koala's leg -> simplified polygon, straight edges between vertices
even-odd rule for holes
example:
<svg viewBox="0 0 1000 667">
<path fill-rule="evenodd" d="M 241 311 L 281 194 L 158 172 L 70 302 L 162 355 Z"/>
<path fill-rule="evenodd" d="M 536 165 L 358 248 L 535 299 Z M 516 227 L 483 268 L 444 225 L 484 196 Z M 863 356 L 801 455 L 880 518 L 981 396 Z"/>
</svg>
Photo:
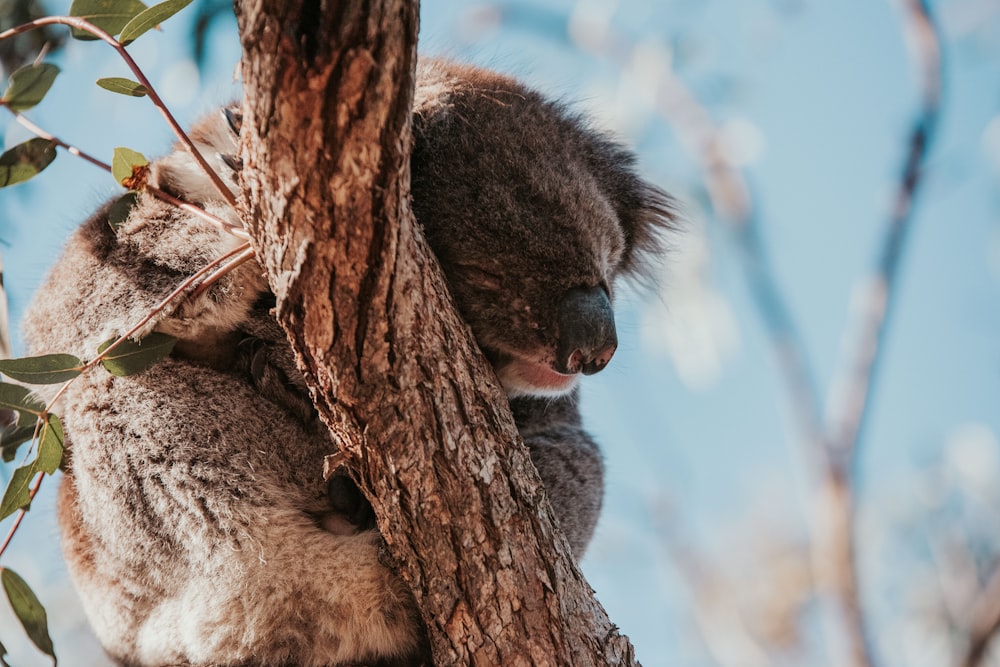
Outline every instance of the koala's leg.
<svg viewBox="0 0 1000 667">
<path fill-rule="evenodd" d="M 604 463 L 598 444 L 583 430 L 577 406 L 576 392 L 567 396 L 554 399 L 516 398 L 511 401 L 511 407 L 519 430 L 542 480 L 551 503 L 576 557 L 581 558 L 592 536 L 602 506 Z"/>
<path fill-rule="evenodd" d="M 330 509 L 320 466 L 329 441 L 317 441 L 281 408 L 260 397 L 249 384 L 232 375 L 169 358 L 143 374 L 119 379 L 99 371 L 80 378 L 67 395 L 63 421 L 72 443 L 70 465 L 60 503 L 66 558 L 88 615 L 102 643 L 113 657 L 129 665 L 289 664 L 319 666 L 404 659 L 420 653 L 422 629 L 411 596 L 402 581 L 379 561 L 380 539 L 376 531 L 338 536 L 322 529 L 313 518 Z"/>
</svg>

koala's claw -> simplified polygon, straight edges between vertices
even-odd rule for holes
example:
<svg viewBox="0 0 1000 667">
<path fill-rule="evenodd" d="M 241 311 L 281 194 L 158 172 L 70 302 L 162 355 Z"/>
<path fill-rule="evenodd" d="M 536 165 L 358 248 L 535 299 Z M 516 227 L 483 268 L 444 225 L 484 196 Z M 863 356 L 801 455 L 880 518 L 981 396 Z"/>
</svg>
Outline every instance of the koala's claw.
<svg viewBox="0 0 1000 667">
<path fill-rule="evenodd" d="M 243 116 L 241 107 L 234 105 L 223 108 L 223 113 L 232 132 L 237 136 L 240 134 L 243 120 Z"/>
<path fill-rule="evenodd" d="M 242 170 L 243 166 L 243 162 L 241 158 L 237 158 L 235 155 L 223 154 L 219 153 L 219 158 L 231 169 L 237 172 Z"/>
</svg>

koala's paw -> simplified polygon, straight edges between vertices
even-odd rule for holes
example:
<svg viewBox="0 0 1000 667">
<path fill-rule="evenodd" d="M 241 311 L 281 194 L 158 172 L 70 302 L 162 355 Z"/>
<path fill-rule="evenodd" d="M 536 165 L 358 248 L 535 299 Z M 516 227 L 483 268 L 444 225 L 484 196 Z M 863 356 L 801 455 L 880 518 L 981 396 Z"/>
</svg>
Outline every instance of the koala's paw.
<svg viewBox="0 0 1000 667">
<path fill-rule="evenodd" d="M 374 530 L 376 527 L 374 510 L 352 479 L 345 473 L 339 472 L 329 479 L 328 486 L 328 497 L 334 512 L 323 515 L 320 519 L 320 524 L 323 529 L 338 535 L 349 535 L 368 530 Z"/>
</svg>

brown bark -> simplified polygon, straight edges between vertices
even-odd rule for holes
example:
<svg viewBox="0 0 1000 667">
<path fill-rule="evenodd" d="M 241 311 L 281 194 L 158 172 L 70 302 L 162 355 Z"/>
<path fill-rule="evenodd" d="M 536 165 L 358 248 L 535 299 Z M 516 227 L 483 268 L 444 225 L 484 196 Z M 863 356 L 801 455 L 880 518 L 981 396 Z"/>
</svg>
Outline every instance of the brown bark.
<svg viewBox="0 0 1000 667">
<path fill-rule="evenodd" d="M 574 563 L 511 418 L 505 398 L 463 321 L 456 315 L 439 268 L 414 221 L 408 202 L 409 129 L 418 18 L 413 0 L 375 0 L 367 3 L 248 0 L 235 3 L 244 50 L 245 118 L 244 192 L 253 242 L 278 300 L 278 317 L 289 336 L 321 413 L 342 446 L 342 457 L 373 504 L 382 533 L 422 612 L 436 665 L 636 665 L 631 645 L 608 619 Z"/>
</svg>

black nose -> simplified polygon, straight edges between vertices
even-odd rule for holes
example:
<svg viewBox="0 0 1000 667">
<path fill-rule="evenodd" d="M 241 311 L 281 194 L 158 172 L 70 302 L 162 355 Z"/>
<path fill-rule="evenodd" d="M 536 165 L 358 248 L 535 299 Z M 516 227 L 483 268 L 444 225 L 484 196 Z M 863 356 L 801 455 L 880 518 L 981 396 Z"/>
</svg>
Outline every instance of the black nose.
<svg viewBox="0 0 1000 667">
<path fill-rule="evenodd" d="M 612 306 L 606 291 L 600 286 L 591 288 L 575 288 L 568 291 L 560 304 L 558 321 L 559 329 L 559 340 L 557 345 L 555 370 L 569 375 L 580 372 L 586 375 L 591 375 L 603 369 L 611 359 L 617 347 L 617 340 Z"/>
</svg>

